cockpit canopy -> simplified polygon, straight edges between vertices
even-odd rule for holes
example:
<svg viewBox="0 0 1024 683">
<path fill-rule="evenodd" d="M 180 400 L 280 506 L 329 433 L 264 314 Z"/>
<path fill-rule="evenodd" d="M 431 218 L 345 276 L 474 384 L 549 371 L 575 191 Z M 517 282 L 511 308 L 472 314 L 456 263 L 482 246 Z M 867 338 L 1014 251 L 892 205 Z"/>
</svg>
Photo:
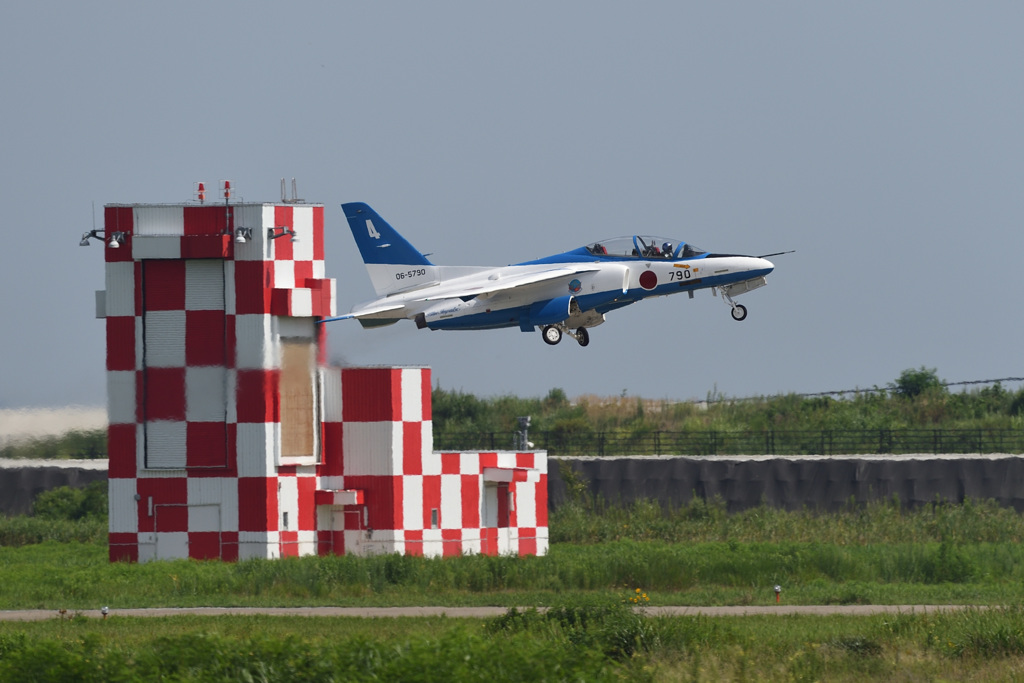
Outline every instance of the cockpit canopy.
<svg viewBox="0 0 1024 683">
<path fill-rule="evenodd" d="M 678 259 L 695 257 L 707 252 L 698 247 L 672 238 L 644 235 L 634 235 L 603 240 L 587 245 L 586 249 L 589 253 L 599 256 L 626 257 L 646 259 Z"/>
</svg>

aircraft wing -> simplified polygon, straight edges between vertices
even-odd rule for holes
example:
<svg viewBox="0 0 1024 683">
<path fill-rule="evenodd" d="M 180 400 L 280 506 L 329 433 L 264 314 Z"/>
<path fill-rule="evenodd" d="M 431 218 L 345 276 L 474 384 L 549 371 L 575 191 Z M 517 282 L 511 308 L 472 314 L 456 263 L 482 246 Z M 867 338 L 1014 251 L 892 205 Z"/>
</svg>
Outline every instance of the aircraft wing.
<svg viewBox="0 0 1024 683">
<path fill-rule="evenodd" d="M 435 301 L 448 299 L 459 298 L 467 301 L 475 297 L 481 297 L 485 298 L 496 293 L 559 279 L 571 277 L 578 274 L 597 271 L 599 267 L 563 267 L 537 272 L 511 275 L 477 282 L 461 289 L 441 291 L 434 295 L 417 298 L 418 301 Z"/>
<path fill-rule="evenodd" d="M 348 319 L 379 316 L 380 314 L 403 309 L 404 305 L 400 303 L 384 304 L 370 305 L 347 314 L 335 317 L 325 319 L 318 321 L 322 323 Z"/>
<path fill-rule="evenodd" d="M 566 279 L 579 274 L 597 271 L 600 267 L 588 266 L 579 267 L 560 267 L 537 272 L 515 274 L 483 280 L 471 277 L 466 279 L 466 286 L 442 286 L 438 289 L 431 288 L 434 294 L 422 296 L 411 296 L 403 297 L 403 302 L 373 302 L 357 308 L 347 314 L 322 320 L 320 322 L 329 322 L 354 318 L 362 321 L 372 319 L 394 319 L 386 313 L 401 311 L 414 302 L 429 302 L 456 299 L 468 301 L 476 297 L 486 298 L 500 292 L 507 291 L 560 279 Z M 405 314 L 399 314 L 397 318 L 406 317 Z"/>
</svg>

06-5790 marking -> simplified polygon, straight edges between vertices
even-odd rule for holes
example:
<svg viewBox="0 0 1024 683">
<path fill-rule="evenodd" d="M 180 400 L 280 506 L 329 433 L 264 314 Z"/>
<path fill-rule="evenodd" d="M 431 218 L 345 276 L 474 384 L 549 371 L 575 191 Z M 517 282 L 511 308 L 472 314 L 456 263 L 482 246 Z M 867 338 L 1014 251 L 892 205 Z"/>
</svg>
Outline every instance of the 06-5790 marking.
<svg viewBox="0 0 1024 683">
<path fill-rule="evenodd" d="M 423 276 L 426 274 L 426 269 L 415 269 L 396 273 L 395 276 L 397 280 L 402 280 L 407 278 L 411 278 Z"/>
</svg>

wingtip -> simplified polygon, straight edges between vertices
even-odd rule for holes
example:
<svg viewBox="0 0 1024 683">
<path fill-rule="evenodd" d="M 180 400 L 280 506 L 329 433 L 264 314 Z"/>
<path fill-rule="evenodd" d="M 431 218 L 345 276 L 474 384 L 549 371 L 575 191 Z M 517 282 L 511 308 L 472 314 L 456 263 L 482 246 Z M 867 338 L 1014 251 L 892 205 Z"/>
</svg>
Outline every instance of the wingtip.
<svg viewBox="0 0 1024 683">
<path fill-rule="evenodd" d="M 354 317 L 352 314 L 347 314 L 345 315 L 328 318 L 321 319 L 316 321 L 318 324 L 336 321 L 350 319 Z"/>
</svg>

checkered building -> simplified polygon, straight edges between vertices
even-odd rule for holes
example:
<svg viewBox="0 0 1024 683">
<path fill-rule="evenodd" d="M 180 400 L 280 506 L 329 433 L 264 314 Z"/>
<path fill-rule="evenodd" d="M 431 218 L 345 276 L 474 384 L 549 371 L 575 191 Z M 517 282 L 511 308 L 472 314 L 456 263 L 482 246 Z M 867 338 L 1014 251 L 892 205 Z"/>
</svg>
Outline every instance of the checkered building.
<svg viewBox="0 0 1024 683">
<path fill-rule="evenodd" d="M 431 385 L 429 368 L 325 368 L 325 387 L 341 387 L 324 393 L 342 399 L 325 407 L 324 442 L 332 446 L 340 441 L 343 458 L 327 458 L 321 468 L 320 487 L 317 494 L 318 553 L 324 554 L 400 552 L 413 555 L 508 554 L 546 554 L 548 542 L 547 517 L 547 459 L 545 453 L 490 452 L 486 453 L 433 452 L 432 448 Z"/>
<path fill-rule="evenodd" d="M 110 560 L 146 561 L 161 558 L 231 559 L 295 555 L 392 552 L 439 555 L 473 552 L 543 554 L 547 548 L 546 455 L 531 453 L 433 453 L 430 414 L 430 372 L 424 368 L 325 368 L 326 334 L 316 319 L 335 315 L 335 283 L 324 276 L 323 206 L 312 204 L 219 204 L 105 206 L 106 289 L 97 293 L 97 314 L 106 322 L 109 437 Z M 109 240 L 120 233 L 117 249 Z"/>
</svg>

